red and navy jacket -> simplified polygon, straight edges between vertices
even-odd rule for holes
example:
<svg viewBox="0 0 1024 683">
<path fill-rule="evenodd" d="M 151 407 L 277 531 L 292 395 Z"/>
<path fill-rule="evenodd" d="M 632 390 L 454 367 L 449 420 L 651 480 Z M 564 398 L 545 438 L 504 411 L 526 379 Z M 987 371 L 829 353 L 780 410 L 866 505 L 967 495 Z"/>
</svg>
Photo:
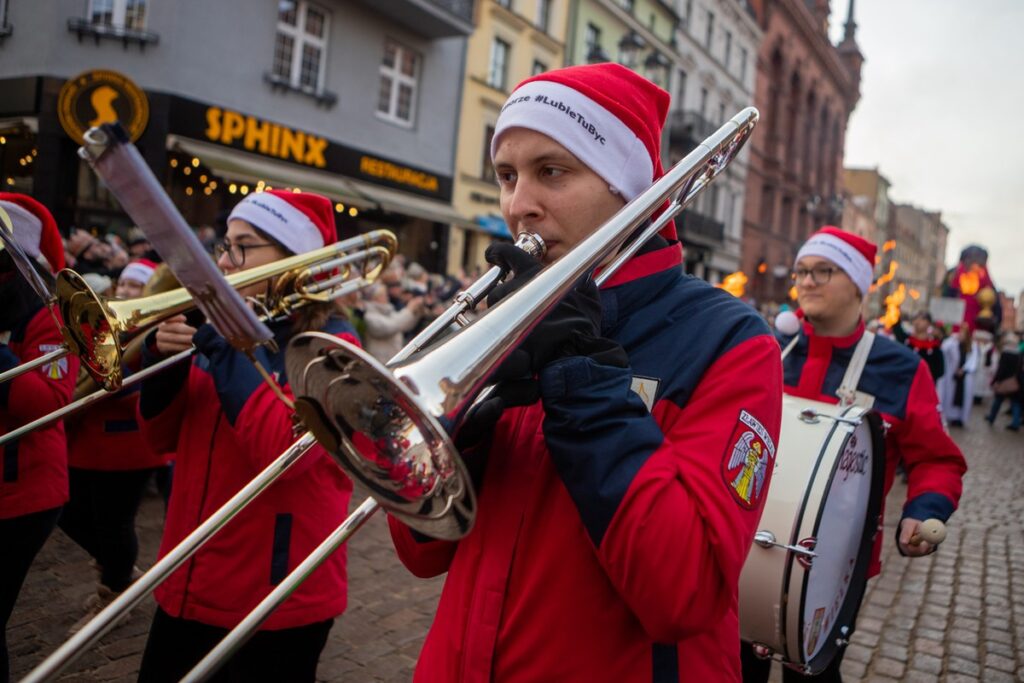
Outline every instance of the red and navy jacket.
<svg viewBox="0 0 1024 683">
<path fill-rule="evenodd" d="M 138 411 L 143 434 L 155 452 L 173 452 L 176 466 L 159 555 L 163 556 L 295 441 L 291 411 L 278 399 L 246 356 L 235 350 L 207 324 L 193 336 L 199 352 L 191 365 L 183 364 L 143 382 Z M 320 445 L 316 446 L 278 480 L 255 499 L 158 588 L 155 594 L 159 607 L 172 616 L 224 628 L 233 627 L 345 519 L 353 486 Z M 346 604 L 345 552 L 335 552 L 261 627 L 268 630 L 291 628 L 330 619 L 342 613 Z M 279 352 L 271 353 L 261 347 L 254 353 L 268 372 L 275 374 L 288 395 L 283 356 L 291 332 L 285 327 L 277 332 Z M 344 321 L 333 321 L 323 330 L 357 344 L 352 328 Z M 144 366 L 155 360 L 149 348 L 143 354 Z"/>
<path fill-rule="evenodd" d="M 761 513 L 773 464 L 781 417 L 781 365 L 778 345 L 762 320 L 742 301 L 682 273 L 680 247 L 676 243 L 635 257 L 601 289 L 603 335 L 620 343 L 629 356 L 631 368 L 607 367 L 581 356 L 550 363 L 540 374 L 541 403 L 504 412 L 494 431 L 479 496 L 474 529 L 458 543 L 426 540 L 392 517 L 389 522 L 400 559 L 421 578 L 449 572 L 434 622 L 425 642 L 415 674 L 416 681 L 739 681 L 738 580 Z"/>
<path fill-rule="evenodd" d="M 875 398 L 874 407 L 889 425 L 885 439 L 886 459 L 885 494 L 891 489 L 898 463 L 902 462 L 908 477 L 908 491 L 901 518 L 948 520 L 956 507 L 962 491 L 962 477 L 966 470 L 966 463 L 960 450 L 943 428 L 934 381 L 927 364 L 911 349 L 877 334 L 856 389 Z M 845 337 L 824 337 L 815 334 L 812 326 L 804 321 L 796 346 L 784 361 L 785 393 L 834 404 L 839 402 L 836 395 L 857 344 L 865 331 L 862 320 L 854 333 Z M 876 540 L 870 576 L 880 572 L 881 533 Z M 792 341 L 793 336 L 780 336 L 780 344 L 784 347 Z"/>
<path fill-rule="evenodd" d="M 66 422 L 68 449 L 68 464 L 71 468 L 102 471 L 124 471 L 150 469 L 165 466 L 169 461 L 169 454 L 155 453 L 142 436 L 137 417 L 140 385 L 135 384 L 114 395 L 106 398 L 89 408 L 69 416 Z"/>
<path fill-rule="evenodd" d="M 45 428 L 38 429 L 4 446 L 0 458 L 0 519 L 6 519 L 55 508 L 64 504 L 68 498 L 67 451 L 63 422 L 58 421 Z M 0 384 L 0 426 L 5 433 L 52 412 L 68 404 L 73 393 L 79 365 L 77 357 L 69 355 Z M 49 310 L 41 305 L 23 324 L 12 330 L 8 345 L 0 345 L 0 371 L 4 371 L 58 349 L 63 343 L 63 338 Z"/>
</svg>

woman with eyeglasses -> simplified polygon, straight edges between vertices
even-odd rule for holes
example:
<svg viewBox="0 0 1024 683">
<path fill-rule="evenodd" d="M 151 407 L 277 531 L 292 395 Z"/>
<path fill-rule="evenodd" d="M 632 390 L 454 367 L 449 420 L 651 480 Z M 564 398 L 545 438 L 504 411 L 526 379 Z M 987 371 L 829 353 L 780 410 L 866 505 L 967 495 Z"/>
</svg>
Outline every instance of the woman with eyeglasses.
<svg viewBox="0 0 1024 683">
<path fill-rule="evenodd" d="M 885 440 L 885 494 L 891 489 L 898 463 L 907 473 L 907 499 L 901 510 L 895 539 L 900 553 L 914 558 L 932 553 L 938 548 L 926 542 L 911 542 L 922 521 L 933 518 L 944 522 L 952 515 L 960 497 L 966 464 L 960 450 L 943 429 L 934 382 L 928 366 L 912 349 L 883 336 L 866 336 L 862 309 L 873 280 L 876 246 L 866 239 L 829 225 L 818 230 L 799 250 L 793 271 L 801 324 L 794 334 L 778 335 L 783 349 L 795 344 L 784 360 L 784 394 L 835 404 L 839 402 L 840 385 L 860 343 L 868 345 L 868 356 L 855 390 L 873 399 L 873 407 L 888 425 Z M 758 660 L 749 646 L 743 648 L 743 681 L 747 683 L 768 681 L 771 659 Z M 785 667 L 782 680 L 787 683 L 806 679 L 822 683 L 841 681 L 840 668 L 843 649 L 820 675 L 811 678 Z M 868 577 L 879 574 L 882 534 L 877 534 Z"/>
<path fill-rule="evenodd" d="M 210 324 L 200 324 L 178 315 L 159 326 L 148 338 L 143 360 L 146 365 L 195 345 L 198 351 L 190 366 L 184 364 L 143 383 L 139 409 L 143 431 L 154 451 L 175 453 L 175 474 L 160 553 L 164 555 L 296 440 L 292 411 L 278 399 L 247 357 L 232 348 Z M 139 681 L 178 681 L 346 517 L 352 484 L 318 445 L 271 487 L 252 502 L 155 591 L 158 604 L 140 670 Z M 334 619 L 343 612 L 346 602 L 345 550 L 335 553 L 264 623 L 260 631 L 225 665 L 221 673 L 225 680 L 311 681 Z M 227 235 L 217 248 L 219 268 L 228 275 L 336 242 L 333 204 L 317 194 L 269 191 L 248 196 L 229 214 Z M 257 349 L 255 357 L 289 394 L 283 356 L 290 339 L 302 331 L 321 330 L 358 344 L 351 324 L 332 315 L 332 303 L 309 305 L 288 319 L 271 324 L 279 350 Z M 240 290 L 243 297 L 259 297 L 272 285 L 265 281 Z"/>
</svg>

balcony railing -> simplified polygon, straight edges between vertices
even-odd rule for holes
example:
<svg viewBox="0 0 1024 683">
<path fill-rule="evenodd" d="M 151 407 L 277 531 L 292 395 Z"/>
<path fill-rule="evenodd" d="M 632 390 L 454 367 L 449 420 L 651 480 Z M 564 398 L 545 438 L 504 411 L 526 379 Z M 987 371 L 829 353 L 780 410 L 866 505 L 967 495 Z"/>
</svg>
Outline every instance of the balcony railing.
<svg viewBox="0 0 1024 683">
<path fill-rule="evenodd" d="M 699 213 L 686 209 L 677 220 L 684 243 L 687 238 L 694 238 L 703 243 L 717 246 L 724 244 L 724 223 Z"/>
<path fill-rule="evenodd" d="M 670 113 L 669 118 L 669 138 L 670 146 L 682 148 L 687 152 L 715 132 L 719 126 L 704 118 L 699 112 L 687 110 L 678 110 Z"/>
<path fill-rule="evenodd" d="M 468 36 L 473 30 L 473 0 L 361 0 L 365 5 L 416 32 L 429 38 L 440 38 L 456 36 Z"/>
</svg>

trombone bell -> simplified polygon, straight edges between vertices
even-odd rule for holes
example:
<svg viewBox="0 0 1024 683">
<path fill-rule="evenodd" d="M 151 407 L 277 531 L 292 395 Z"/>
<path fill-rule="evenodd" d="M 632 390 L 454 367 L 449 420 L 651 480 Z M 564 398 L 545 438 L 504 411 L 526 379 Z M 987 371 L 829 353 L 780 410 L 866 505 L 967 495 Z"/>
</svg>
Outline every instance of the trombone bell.
<svg viewBox="0 0 1024 683">
<path fill-rule="evenodd" d="M 346 472 L 363 484 L 385 509 L 419 532 L 441 540 L 458 540 L 472 528 L 476 512 L 476 501 L 466 469 L 434 410 L 407 384 L 394 376 L 385 366 L 363 350 L 325 333 L 307 333 L 294 339 L 286 356 L 287 372 L 296 394 L 296 413 Z"/>
</svg>

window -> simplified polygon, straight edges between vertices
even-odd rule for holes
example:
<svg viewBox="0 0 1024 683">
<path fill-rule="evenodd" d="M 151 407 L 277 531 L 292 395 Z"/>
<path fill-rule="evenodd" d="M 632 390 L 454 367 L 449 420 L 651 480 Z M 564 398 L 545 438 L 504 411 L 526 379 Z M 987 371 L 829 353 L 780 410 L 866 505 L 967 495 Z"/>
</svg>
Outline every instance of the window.
<svg viewBox="0 0 1024 683">
<path fill-rule="evenodd" d="M 551 7 L 551 0 L 538 0 L 538 7 L 536 24 L 539 29 L 549 34 Z"/>
<path fill-rule="evenodd" d="M 420 57 L 408 48 L 388 39 L 385 44 L 384 54 L 380 69 L 380 84 L 377 109 L 378 115 L 382 118 L 403 125 L 410 126 L 414 123 L 417 87 L 420 69 Z"/>
<path fill-rule="evenodd" d="M 278 4 L 278 20 L 272 70 L 273 77 L 296 88 L 309 92 L 321 92 L 324 87 L 326 57 L 329 27 L 329 14 L 326 10 L 304 0 L 281 0 Z"/>
<path fill-rule="evenodd" d="M 718 119 L 717 124 L 720 125 L 725 122 L 726 114 L 726 108 L 724 103 L 720 103 L 718 111 Z"/>
<path fill-rule="evenodd" d="M 0 0 L 0 39 L 11 33 L 11 28 L 7 21 L 8 9 L 8 0 Z"/>
<path fill-rule="evenodd" d="M 620 7 L 628 12 L 633 12 L 635 3 L 635 0 L 619 0 Z"/>
<path fill-rule="evenodd" d="M 505 90 L 507 85 L 507 80 L 508 60 L 510 49 L 510 44 L 498 38 L 494 38 L 492 45 L 487 82 L 491 86 L 500 90 Z"/>
<path fill-rule="evenodd" d="M 740 81 L 745 83 L 746 79 L 747 65 L 748 57 L 748 53 L 747 48 L 741 46 L 740 51 L 740 73 L 739 77 Z"/>
<path fill-rule="evenodd" d="M 90 24 L 128 30 L 140 31 L 145 29 L 146 0 L 90 0 L 88 10 L 87 18 Z M 6 14 L 6 0 L 1 0 L 0 9 Z"/>
<path fill-rule="evenodd" d="M 709 91 L 706 87 L 702 87 L 701 90 L 699 113 L 702 118 L 706 118 L 706 112 L 707 108 Z"/>
<path fill-rule="evenodd" d="M 533 62 L 531 69 L 531 76 L 535 76 L 542 73 L 546 72 L 548 70 L 548 66 L 543 62 L 539 60 L 535 59 Z"/>
<path fill-rule="evenodd" d="M 714 24 L 715 16 L 713 12 L 709 11 L 707 13 L 707 18 L 705 42 L 706 48 L 710 51 L 712 48 L 714 33 Z"/>
<path fill-rule="evenodd" d="M 691 20 L 693 7 L 693 0 L 686 0 L 684 12 L 681 22 L 682 28 L 688 28 Z"/>
<path fill-rule="evenodd" d="M 687 80 L 687 74 L 684 70 L 679 70 L 678 75 L 679 73 L 676 101 L 676 109 L 684 109 Z"/>
<path fill-rule="evenodd" d="M 496 180 L 495 171 L 490 152 L 491 145 L 495 132 L 495 127 L 489 124 L 485 126 L 485 132 L 483 150 L 482 167 L 481 178 L 492 182 Z"/>
<path fill-rule="evenodd" d="M 595 25 L 589 22 L 586 27 L 585 38 L 585 53 L 587 57 L 594 53 L 601 48 L 601 30 Z"/>
<path fill-rule="evenodd" d="M 725 70 L 728 71 L 730 68 L 732 41 L 732 35 L 730 31 L 725 31 L 725 48 L 723 62 Z"/>
</svg>

